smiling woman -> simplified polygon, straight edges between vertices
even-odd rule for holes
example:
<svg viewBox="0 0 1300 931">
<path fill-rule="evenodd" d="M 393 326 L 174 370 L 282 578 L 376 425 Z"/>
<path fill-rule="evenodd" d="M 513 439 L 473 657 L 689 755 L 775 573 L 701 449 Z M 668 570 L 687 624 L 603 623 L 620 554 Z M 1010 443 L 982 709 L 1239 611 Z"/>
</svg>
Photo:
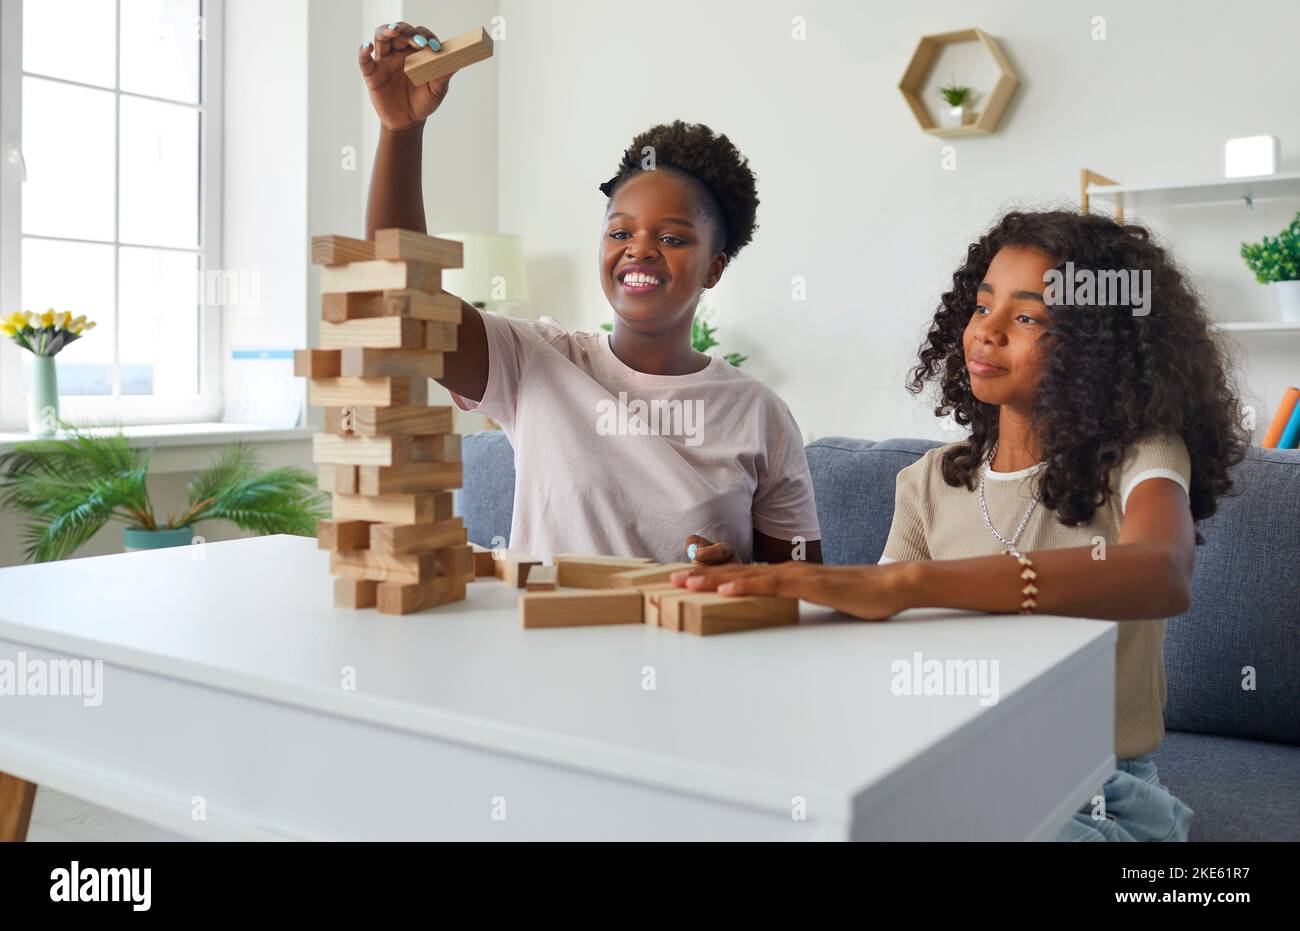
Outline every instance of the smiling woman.
<svg viewBox="0 0 1300 931">
<path fill-rule="evenodd" d="M 703 292 L 715 286 L 754 233 L 758 200 L 754 175 L 733 142 L 706 126 L 679 122 L 653 127 L 631 140 L 613 177 L 599 186 L 606 202 L 596 269 L 614 317 L 612 334 L 569 332 L 549 317 L 536 322 L 483 313 L 462 300 L 458 349 L 445 355 L 442 383 L 462 410 L 478 412 L 498 422 L 514 446 L 517 472 L 510 546 L 545 560 L 560 552 L 596 553 L 709 563 L 751 559 L 772 563 L 798 558 L 820 563 L 820 532 L 801 432 L 787 406 L 770 390 L 725 360 L 693 349 L 692 326 Z M 378 28 L 357 59 L 382 125 L 367 215 L 368 236 L 384 228 L 426 229 L 420 174 L 423 128 L 448 93 L 447 77 L 416 87 L 402 73 L 405 56 L 437 36 L 426 28 L 397 22 Z M 690 416 L 648 417 L 641 412 L 679 411 Z"/>
</svg>

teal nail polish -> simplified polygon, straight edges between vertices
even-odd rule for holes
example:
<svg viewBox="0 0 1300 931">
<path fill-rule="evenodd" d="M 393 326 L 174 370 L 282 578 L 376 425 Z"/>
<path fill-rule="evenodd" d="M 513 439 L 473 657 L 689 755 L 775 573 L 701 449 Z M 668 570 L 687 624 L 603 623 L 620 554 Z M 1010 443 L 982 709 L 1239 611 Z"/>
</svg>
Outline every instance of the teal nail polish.
<svg viewBox="0 0 1300 931">
<path fill-rule="evenodd" d="M 430 43 L 421 35 L 417 34 L 412 37 L 412 43 L 421 48 L 425 47 Z"/>
<path fill-rule="evenodd" d="M 395 22 L 388 24 L 387 29 L 395 29 L 397 28 L 397 24 L 398 23 Z"/>
<path fill-rule="evenodd" d="M 698 549 L 698 544 L 692 543 L 687 546 L 687 554 L 689 560 L 695 561 Z"/>
<path fill-rule="evenodd" d="M 436 39 L 429 39 L 429 47 L 434 51 L 441 51 L 442 47 L 441 43 Z"/>
</svg>

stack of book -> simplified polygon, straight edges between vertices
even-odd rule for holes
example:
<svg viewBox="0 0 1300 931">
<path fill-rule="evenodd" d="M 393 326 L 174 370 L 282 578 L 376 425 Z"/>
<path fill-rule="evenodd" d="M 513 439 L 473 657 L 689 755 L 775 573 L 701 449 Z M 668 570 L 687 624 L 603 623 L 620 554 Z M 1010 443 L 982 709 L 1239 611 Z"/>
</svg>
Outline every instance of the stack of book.
<svg viewBox="0 0 1300 931">
<path fill-rule="evenodd" d="M 1261 443 L 1261 447 L 1266 448 L 1295 449 L 1300 447 L 1300 389 L 1288 386 Z"/>
</svg>

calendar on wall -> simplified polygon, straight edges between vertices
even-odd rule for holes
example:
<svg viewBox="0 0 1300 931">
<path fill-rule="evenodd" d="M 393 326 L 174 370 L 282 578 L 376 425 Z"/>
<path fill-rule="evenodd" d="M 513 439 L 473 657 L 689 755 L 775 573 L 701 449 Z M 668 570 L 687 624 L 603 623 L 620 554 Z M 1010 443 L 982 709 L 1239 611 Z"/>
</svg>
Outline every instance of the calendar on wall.
<svg viewBox="0 0 1300 931">
<path fill-rule="evenodd" d="M 223 422 L 249 424 L 281 428 L 293 428 L 300 424 L 305 398 L 305 381 L 294 374 L 293 349 L 235 348 L 231 352 L 229 387 L 223 418 Z"/>
</svg>

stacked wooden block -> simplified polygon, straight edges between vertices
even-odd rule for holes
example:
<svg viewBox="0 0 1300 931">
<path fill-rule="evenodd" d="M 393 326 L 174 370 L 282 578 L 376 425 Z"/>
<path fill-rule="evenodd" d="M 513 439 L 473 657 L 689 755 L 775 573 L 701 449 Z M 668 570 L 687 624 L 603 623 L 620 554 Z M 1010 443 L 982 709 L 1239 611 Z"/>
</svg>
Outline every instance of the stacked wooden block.
<svg viewBox="0 0 1300 931">
<path fill-rule="evenodd" d="M 406 230 L 378 230 L 373 242 L 338 236 L 316 237 L 312 243 L 312 262 L 321 265 L 322 313 L 320 347 L 295 353 L 295 374 L 308 378 L 308 404 L 326 407 L 325 432 L 315 435 L 312 449 L 320 488 L 333 493 L 332 519 L 319 521 L 318 544 L 329 551 L 337 606 L 358 608 L 377 606 L 382 614 L 402 614 L 465 598 L 466 583 L 474 578 L 474 562 L 461 519 L 452 515 L 453 489 L 461 486 L 460 436 L 454 433 L 452 408 L 427 405 L 428 379 L 443 376 L 443 353 L 455 351 L 461 311 L 459 299 L 441 291 L 441 270 L 462 267 L 462 245 Z"/>
</svg>

